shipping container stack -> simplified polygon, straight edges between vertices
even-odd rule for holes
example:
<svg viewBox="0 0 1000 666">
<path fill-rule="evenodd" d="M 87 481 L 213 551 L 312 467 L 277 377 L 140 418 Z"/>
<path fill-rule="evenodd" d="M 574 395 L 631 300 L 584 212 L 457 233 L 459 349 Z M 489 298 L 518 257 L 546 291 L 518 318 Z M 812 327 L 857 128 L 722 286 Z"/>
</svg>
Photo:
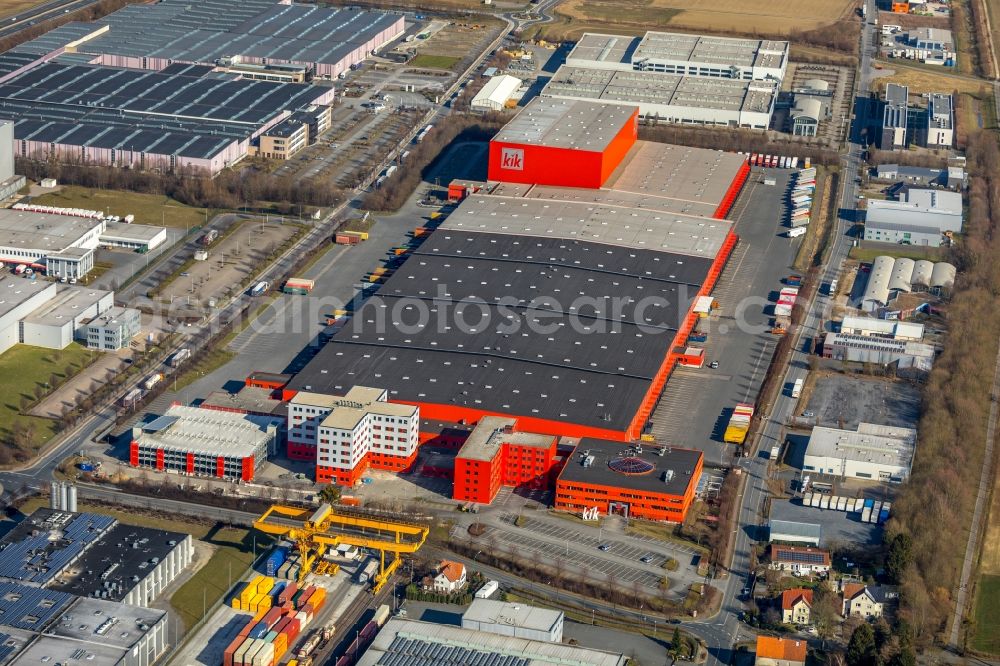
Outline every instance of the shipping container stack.
<svg viewBox="0 0 1000 666">
<path fill-rule="evenodd" d="M 295 582 L 276 581 L 271 577 L 259 576 L 250 582 L 240 595 L 233 598 L 233 607 L 255 612 L 224 652 L 223 666 L 273 666 L 284 656 L 305 627 L 312 622 L 314 615 L 325 603 L 326 589 L 310 586 L 300 590 Z M 243 600 L 249 596 L 254 599 L 265 596 L 268 602 L 257 601 L 258 611 L 253 611 L 253 601 L 247 604 L 251 608 L 244 608 Z M 299 604 L 295 603 L 296 599 L 301 600 Z"/>
</svg>

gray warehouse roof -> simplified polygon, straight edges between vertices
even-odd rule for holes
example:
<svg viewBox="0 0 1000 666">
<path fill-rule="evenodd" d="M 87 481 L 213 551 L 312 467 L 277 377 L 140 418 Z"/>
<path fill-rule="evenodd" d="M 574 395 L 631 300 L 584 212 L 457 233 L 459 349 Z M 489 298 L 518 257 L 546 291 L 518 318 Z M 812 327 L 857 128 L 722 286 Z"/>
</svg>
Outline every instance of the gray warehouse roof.
<svg viewBox="0 0 1000 666">
<path fill-rule="evenodd" d="M 30 69 L 0 85 L 0 117 L 15 120 L 16 139 L 203 158 L 211 157 L 235 139 L 244 139 L 283 111 L 291 111 L 308 106 L 327 92 L 325 88 L 307 85 L 165 74 L 158 72 L 48 62 Z"/>
<path fill-rule="evenodd" d="M 682 61 L 698 63 L 706 63 L 744 67 L 780 67 L 784 56 L 788 51 L 788 42 L 781 41 L 718 37 L 677 33 L 655 32 L 646 32 L 634 53 L 633 63 L 644 59 Z"/>
<path fill-rule="evenodd" d="M 767 113 L 772 109 L 776 89 L 774 84 L 764 82 L 684 76 L 659 72 L 619 71 L 595 68 L 572 67 L 564 65 L 553 75 L 542 94 L 555 97 L 595 99 L 607 103 L 665 105 L 688 108 Z"/>
<path fill-rule="evenodd" d="M 522 603 L 513 603 L 487 599 L 474 598 L 472 603 L 462 616 L 463 622 L 467 621 L 490 624 L 500 624 L 511 627 L 533 629 L 541 631 L 549 631 L 563 619 L 564 613 L 560 611 L 532 606 Z"/>
<path fill-rule="evenodd" d="M 169 59 L 184 62 L 212 63 L 223 57 L 243 56 L 295 62 L 336 64 L 358 47 L 399 21 L 400 16 L 352 9 L 286 4 L 279 4 L 274 0 L 241 0 L 237 4 L 227 0 L 201 0 L 195 3 L 184 0 L 162 0 L 156 3 L 128 6 L 92 24 L 74 23 L 63 26 L 19 48 L 38 53 L 47 53 L 104 28 L 110 28 L 82 42 L 77 48 L 84 53 Z"/>
<path fill-rule="evenodd" d="M 637 108 L 588 102 L 548 98 L 535 98 L 496 134 L 492 141 L 556 147 L 599 152 L 604 149 L 626 124 Z"/>
<path fill-rule="evenodd" d="M 114 518 L 98 514 L 83 513 L 79 514 L 39 509 L 5 536 L 0 545 L 0 578 L 37 584 L 45 584 L 60 573 L 82 553 L 109 531 L 116 522 Z"/>
<path fill-rule="evenodd" d="M 813 540 L 820 541 L 822 530 L 819 524 L 797 522 L 773 519 L 769 521 L 769 536 L 770 540 L 789 541 L 793 542 L 799 540 L 795 537 L 800 537 L 808 541 Z M 792 538 L 780 538 L 783 536 Z"/>
<path fill-rule="evenodd" d="M 560 481 L 575 482 L 674 495 L 683 495 L 691 482 L 693 473 L 703 454 L 697 450 L 650 445 L 638 447 L 626 443 L 590 438 L 581 438 L 573 454 L 569 459 L 559 476 Z M 642 467 L 652 467 L 646 472 L 625 474 L 613 468 L 612 463 L 621 458 L 637 459 L 647 464 Z"/>
<path fill-rule="evenodd" d="M 453 626 L 393 618 L 379 631 L 372 644 L 358 662 L 357 666 L 493 666 L 624 666 L 629 660 L 622 654 L 567 645 L 523 639 L 470 630 Z"/>
</svg>

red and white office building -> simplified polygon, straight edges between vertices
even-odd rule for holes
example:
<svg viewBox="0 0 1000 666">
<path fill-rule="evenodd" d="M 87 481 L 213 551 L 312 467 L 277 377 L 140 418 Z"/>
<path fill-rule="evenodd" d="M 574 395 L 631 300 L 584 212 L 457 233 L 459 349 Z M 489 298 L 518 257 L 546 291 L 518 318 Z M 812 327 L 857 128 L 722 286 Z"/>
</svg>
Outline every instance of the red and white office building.
<svg viewBox="0 0 1000 666">
<path fill-rule="evenodd" d="M 354 385 L 343 397 L 305 391 L 297 393 L 289 400 L 287 426 L 288 452 L 289 458 L 316 461 L 316 481 L 349 486 L 355 484 L 369 468 L 405 472 L 415 461 L 419 440 L 419 406 L 388 403 L 388 390 Z"/>
</svg>

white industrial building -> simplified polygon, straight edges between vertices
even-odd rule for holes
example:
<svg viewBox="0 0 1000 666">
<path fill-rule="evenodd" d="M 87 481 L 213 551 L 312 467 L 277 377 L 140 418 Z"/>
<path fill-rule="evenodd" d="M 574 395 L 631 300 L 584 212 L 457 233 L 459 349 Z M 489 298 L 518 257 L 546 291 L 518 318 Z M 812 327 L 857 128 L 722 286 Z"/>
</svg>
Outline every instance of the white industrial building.
<svg viewBox="0 0 1000 666">
<path fill-rule="evenodd" d="M 357 662 L 357 666 L 380 666 L 386 664 L 478 664 L 484 665 L 515 664 L 522 666 L 625 666 L 630 660 L 622 651 L 613 652 L 562 644 L 505 636 L 448 625 L 397 618 L 390 619 L 378 633 L 370 646 Z"/>
<path fill-rule="evenodd" d="M 951 233 L 962 232 L 963 224 L 962 197 L 959 193 L 939 190 L 909 189 L 903 195 L 902 201 L 868 199 L 867 206 L 864 240 L 932 247 L 940 247 L 943 237 Z"/>
<path fill-rule="evenodd" d="M 935 148 L 950 148 L 954 141 L 954 113 L 952 95 L 937 93 L 929 95 L 926 122 L 926 127 L 921 138 L 924 146 Z"/>
<path fill-rule="evenodd" d="M 504 109 L 507 103 L 521 87 L 522 83 L 521 79 L 508 75 L 501 75 L 492 77 L 474 97 L 469 106 L 474 110 L 483 111 L 500 111 Z"/>
<path fill-rule="evenodd" d="M 138 309 L 114 306 L 87 323 L 85 333 L 87 348 L 104 351 L 114 351 L 128 346 L 131 340 L 139 333 L 141 325 L 141 314 Z"/>
<path fill-rule="evenodd" d="M 907 86 L 891 83 L 887 83 L 884 100 L 882 104 L 882 121 L 878 141 L 880 150 L 892 150 L 906 147 L 908 140 L 907 134 L 908 122 L 908 100 L 909 92 Z"/>
<path fill-rule="evenodd" d="M 913 369 L 927 372 L 931 370 L 935 356 L 935 351 L 933 346 L 918 342 L 892 340 L 883 338 L 829 332 L 823 339 L 823 357 L 840 361 L 881 365 L 897 364 L 899 369 Z"/>
<path fill-rule="evenodd" d="M 902 341 L 921 341 L 924 333 L 924 325 L 920 323 L 906 322 L 895 320 L 880 319 L 864 316 L 845 316 L 841 323 L 840 332 L 849 335 L 857 335 L 883 338 Z"/>
<path fill-rule="evenodd" d="M 281 423 L 280 417 L 268 417 L 174 404 L 165 414 L 148 423 L 133 427 L 130 448 L 130 464 L 134 467 L 141 467 L 190 475 L 209 476 L 236 481 L 252 482 L 257 469 L 266 462 L 267 457 L 276 453 Z"/>
<path fill-rule="evenodd" d="M 25 176 L 14 174 L 14 123 L 3 120 L 0 124 L 0 201 L 8 199 L 17 193 L 25 184 Z"/>
<path fill-rule="evenodd" d="M 113 307 L 114 296 L 111 292 L 39 280 L 32 280 L 0 274 L 0 354 L 18 343 L 55 349 L 63 349 L 75 339 L 83 339 L 86 335 L 86 323 Z"/>
<path fill-rule="evenodd" d="M 913 260 L 906 258 L 895 258 L 883 255 L 876 257 L 871 266 L 862 299 L 861 308 L 867 312 L 876 312 L 886 307 L 900 293 L 925 292 L 941 295 L 948 293 L 954 285 L 957 269 L 952 264 L 945 262 L 932 263 L 926 260 Z"/>
<path fill-rule="evenodd" d="M 788 63 L 789 43 L 782 41 L 735 38 L 649 31 L 642 37 L 584 33 L 566 59 L 566 66 L 600 69 L 650 71 L 681 75 L 780 82 L 784 77 Z"/>
<path fill-rule="evenodd" d="M 521 603 L 512 603 L 481 598 L 476 598 L 462 616 L 462 628 L 525 639 L 561 643 L 563 638 L 564 615 L 562 611 L 539 608 Z"/>
<path fill-rule="evenodd" d="M 909 428 L 861 423 L 856 431 L 824 427 L 815 427 L 812 432 L 804 455 L 803 470 L 843 478 L 853 478 L 900 482 L 908 477 L 912 463 L 916 440 L 916 430 Z"/>
<path fill-rule="evenodd" d="M 106 222 L 99 241 L 102 246 L 130 249 L 143 253 L 156 248 L 167 240 L 166 228 L 154 226 L 116 222 Z"/>
<path fill-rule="evenodd" d="M 819 546 L 821 539 L 822 532 L 820 524 L 771 519 L 768 524 L 769 530 L 769 541 L 788 543 L 802 543 Z"/>
<path fill-rule="evenodd" d="M 772 81 L 746 80 L 739 78 L 718 78 L 673 74 L 650 70 L 612 69 L 563 65 L 552 77 L 542 92 L 543 96 L 586 101 L 593 101 L 639 107 L 639 115 L 644 119 L 677 124 L 712 125 L 749 128 L 765 130 L 769 127 L 776 99 L 776 84 Z"/>
<path fill-rule="evenodd" d="M 122 247 L 145 252 L 158 246 L 166 240 L 166 228 L 141 225 L 114 223 L 94 218 L 32 211 L 18 208 L 0 209 L 0 262 L 12 265 L 26 265 L 38 270 L 44 270 L 50 277 L 81 278 L 94 268 L 94 252 L 99 246 Z"/>
</svg>

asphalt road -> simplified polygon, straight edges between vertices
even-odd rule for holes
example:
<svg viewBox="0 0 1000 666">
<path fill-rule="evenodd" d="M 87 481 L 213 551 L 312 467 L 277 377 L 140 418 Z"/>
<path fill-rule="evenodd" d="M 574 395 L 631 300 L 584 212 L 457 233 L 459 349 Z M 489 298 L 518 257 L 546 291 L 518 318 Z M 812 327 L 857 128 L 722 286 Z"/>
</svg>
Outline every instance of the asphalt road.
<svg viewBox="0 0 1000 666">
<path fill-rule="evenodd" d="M 0 37 L 6 37 L 17 33 L 40 22 L 47 20 L 88 7 L 98 2 L 98 0 L 52 0 L 19 13 L 15 16 L 9 16 L 0 22 Z"/>
<path fill-rule="evenodd" d="M 782 390 L 770 410 L 756 450 L 740 465 L 749 478 L 742 496 L 734 556 L 730 568 L 731 576 L 723 585 L 724 594 L 721 613 L 703 627 L 711 635 L 709 666 L 728 663 L 731 646 L 739 628 L 738 614 L 743 608 L 738 597 L 750 574 L 750 553 L 757 541 L 762 540 L 759 528 L 763 504 L 768 494 L 766 486 L 768 460 L 755 454 L 760 450 L 769 450 L 774 444 L 781 444 L 784 424 L 793 415 L 797 400 Z M 858 190 L 857 178 L 864 148 L 857 140 L 858 132 L 853 132 L 842 158 L 840 205 L 831 253 L 822 273 L 823 285 L 838 276 L 851 246 L 848 234 L 854 223 Z M 804 380 L 808 372 L 808 355 L 803 350 L 802 342 L 816 335 L 831 306 L 831 302 L 824 288 L 811 303 L 805 320 L 796 332 L 797 340 L 789 357 L 784 383 L 788 384 L 800 378 Z M 872 72 L 871 55 L 876 38 L 874 25 L 865 23 L 861 38 L 861 60 L 855 95 L 867 91 Z M 866 0 L 870 17 L 877 11 L 874 0 Z M 859 127 L 865 125 L 867 118 L 856 118 Z"/>
</svg>

